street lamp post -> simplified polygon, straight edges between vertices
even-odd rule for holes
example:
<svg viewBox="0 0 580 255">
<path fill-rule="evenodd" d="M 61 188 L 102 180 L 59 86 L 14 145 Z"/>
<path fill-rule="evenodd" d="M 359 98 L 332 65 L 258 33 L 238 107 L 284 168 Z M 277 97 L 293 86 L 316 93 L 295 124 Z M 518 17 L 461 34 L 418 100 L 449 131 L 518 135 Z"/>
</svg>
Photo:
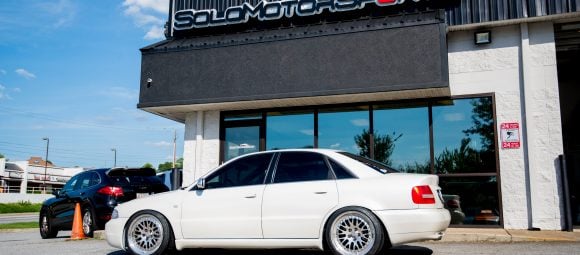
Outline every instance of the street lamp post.
<svg viewBox="0 0 580 255">
<path fill-rule="evenodd" d="M 45 164 L 44 172 L 43 185 L 43 193 L 47 192 L 46 191 L 46 187 L 47 173 L 48 155 L 50 139 L 48 137 L 44 137 L 43 140 L 47 141 L 46 146 Z"/>
<path fill-rule="evenodd" d="M 114 167 L 116 167 L 116 158 L 117 150 L 114 148 L 113 148 L 110 150 L 114 152 Z"/>
</svg>

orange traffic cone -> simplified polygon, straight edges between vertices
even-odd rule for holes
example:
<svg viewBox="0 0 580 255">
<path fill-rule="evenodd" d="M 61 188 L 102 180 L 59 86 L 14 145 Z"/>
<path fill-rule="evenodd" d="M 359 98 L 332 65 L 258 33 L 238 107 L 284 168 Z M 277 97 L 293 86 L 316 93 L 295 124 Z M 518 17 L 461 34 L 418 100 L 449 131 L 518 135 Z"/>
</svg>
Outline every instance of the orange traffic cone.
<svg viewBox="0 0 580 255">
<path fill-rule="evenodd" d="M 73 221 L 73 223 L 71 235 L 71 240 L 77 240 L 84 239 L 86 238 L 84 234 L 83 227 L 81 212 L 80 205 L 79 203 L 76 203 Z"/>
</svg>

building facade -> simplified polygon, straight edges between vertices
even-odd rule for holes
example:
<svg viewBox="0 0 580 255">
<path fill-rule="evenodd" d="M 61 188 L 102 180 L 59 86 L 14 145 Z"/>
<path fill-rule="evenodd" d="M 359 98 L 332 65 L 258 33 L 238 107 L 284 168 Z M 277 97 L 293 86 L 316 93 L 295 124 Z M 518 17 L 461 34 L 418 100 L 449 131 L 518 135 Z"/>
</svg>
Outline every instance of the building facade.
<svg viewBox="0 0 580 255">
<path fill-rule="evenodd" d="M 40 157 L 32 157 L 26 161 L 7 161 L 3 158 L 0 158 L 0 193 L 19 193 L 23 194 L 30 193 L 49 193 L 56 189 L 61 189 L 68 180 L 73 176 L 85 170 L 80 167 L 67 168 L 54 166 L 50 161 L 46 162 Z"/>
<path fill-rule="evenodd" d="M 574 72 L 580 64 L 580 0 L 465 0 L 449 1 L 345 0 L 220 1 L 198 0 L 171 0 L 166 40 L 142 49 L 142 63 L 139 108 L 185 124 L 183 183 L 189 184 L 223 162 L 249 152 L 287 148 L 333 148 L 368 156 L 406 172 L 438 174 L 455 225 L 489 225 L 511 229 L 535 228 L 557 230 L 567 227 L 568 220 L 580 221 L 577 198 L 580 181 L 578 121 L 579 81 Z"/>
</svg>

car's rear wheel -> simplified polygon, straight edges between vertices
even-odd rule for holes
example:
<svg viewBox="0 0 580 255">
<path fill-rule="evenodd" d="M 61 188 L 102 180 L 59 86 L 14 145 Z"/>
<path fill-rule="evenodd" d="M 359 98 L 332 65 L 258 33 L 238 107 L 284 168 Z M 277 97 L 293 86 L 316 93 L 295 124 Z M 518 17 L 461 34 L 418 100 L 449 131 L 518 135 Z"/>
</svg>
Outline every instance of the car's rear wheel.
<svg viewBox="0 0 580 255">
<path fill-rule="evenodd" d="M 39 215 L 39 228 L 41 236 L 44 239 L 53 238 L 57 236 L 58 232 L 58 231 L 54 229 L 51 222 L 49 213 L 45 210 L 42 210 Z"/>
<path fill-rule="evenodd" d="M 325 230 L 325 236 L 326 246 L 334 255 L 374 255 L 380 253 L 384 247 L 385 235 L 381 224 L 376 216 L 367 209 L 355 207 L 349 207 L 338 210 L 331 216 Z"/>
<path fill-rule="evenodd" d="M 92 211 L 90 207 L 86 207 L 83 209 L 82 220 L 82 227 L 84 235 L 88 237 L 93 237 L 93 235 L 95 228 L 95 224 L 93 215 Z"/>
<path fill-rule="evenodd" d="M 161 214 L 151 211 L 146 211 L 135 214 L 129 221 L 129 224 L 125 232 L 125 236 L 128 249 L 131 253 L 136 254 L 150 255 L 151 254 L 164 254 L 173 247 L 173 237 L 169 223 Z"/>
</svg>

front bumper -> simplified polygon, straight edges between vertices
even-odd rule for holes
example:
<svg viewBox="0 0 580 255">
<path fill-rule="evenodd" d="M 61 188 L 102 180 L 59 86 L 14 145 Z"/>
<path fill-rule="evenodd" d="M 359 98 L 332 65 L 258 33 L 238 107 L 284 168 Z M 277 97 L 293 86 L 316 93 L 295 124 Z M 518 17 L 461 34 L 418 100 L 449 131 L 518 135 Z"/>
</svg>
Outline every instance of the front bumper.
<svg viewBox="0 0 580 255">
<path fill-rule="evenodd" d="M 117 219 L 112 219 L 106 223 L 105 228 L 105 236 L 107 241 L 110 246 L 124 250 L 125 250 L 124 237 L 124 228 L 129 218 L 115 218 Z"/>
<path fill-rule="evenodd" d="M 450 215 L 447 209 L 442 208 L 440 209 L 422 209 L 373 211 L 381 220 L 386 228 L 392 245 L 395 245 L 412 242 L 428 240 L 439 240 L 444 236 L 444 231 L 448 228 L 450 221 Z"/>
</svg>

